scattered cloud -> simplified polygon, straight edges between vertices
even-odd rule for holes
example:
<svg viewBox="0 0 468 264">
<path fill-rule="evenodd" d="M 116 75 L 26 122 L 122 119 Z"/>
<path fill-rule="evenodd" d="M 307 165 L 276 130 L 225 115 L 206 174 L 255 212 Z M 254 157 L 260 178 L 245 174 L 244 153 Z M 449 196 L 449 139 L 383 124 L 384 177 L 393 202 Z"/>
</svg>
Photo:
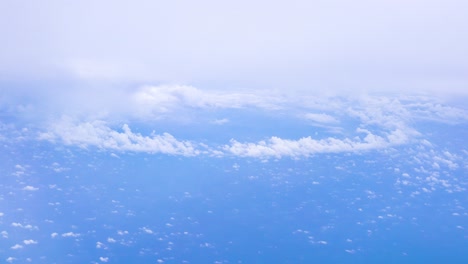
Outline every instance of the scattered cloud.
<svg viewBox="0 0 468 264">
<path fill-rule="evenodd" d="M 64 233 L 63 232 L 62 237 L 79 237 L 80 235 L 80 234 L 72 232 L 66 232 L 68 233 Z"/>
<path fill-rule="evenodd" d="M 11 225 L 12 227 L 16 227 L 25 229 L 30 230 L 37 230 L 40 229 L 36 226 L 35 226 L 28 224 L 24 225 L 20 223 L 14 222 Z"/>
<path fill-rule="evenodd" d="M 25 186 L 22 190 L 29 191 L 36 191 L 40 189 L 32 186 L 27 185 L 29 186 Z"/>
<path fill-rule="evenodd" d="M 142 227 L 141 230 L 146 233 L 149 234 L 153 234 L 154 232 L 150 229 L 146 227 Z"/>
<path fill-rule="evenodd" d="M 23 243 L 26 245 L 38 244 L 38 242 L 34 240 L 30 239 L 28 240 L 23 240 Z"/>
<path fill-rule="evenodd" d="M 23 246 L 19 244 L 16 244 L 10 248 L 14 250 L 22 249 L 23 247 Z"/>
</svg>

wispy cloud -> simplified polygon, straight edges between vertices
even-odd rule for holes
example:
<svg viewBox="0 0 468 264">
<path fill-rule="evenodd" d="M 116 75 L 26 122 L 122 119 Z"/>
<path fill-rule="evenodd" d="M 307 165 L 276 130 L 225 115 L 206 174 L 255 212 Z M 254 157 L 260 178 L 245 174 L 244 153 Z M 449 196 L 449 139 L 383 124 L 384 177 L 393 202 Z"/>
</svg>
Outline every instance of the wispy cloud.
<svg viewBox="0 0 468 264">
<path fill-rule="evenodd" d="M 322 113 L 307 113 L 306 115 L 305 113 L 305 118 L 311 121 L 321 123 L 330 124 L 337 123 L 338 121 L 336 118 L 330 115 Z"/>
<path fill-rule="evenodd" d="M 203 90 L 191 86 L 183 85 L 161 85 L 159 86 L 146 86 L 139 89 L 130 95 L 130 105 L 133 105 L 139 116 L 157 116 L 163 113 L 189 108 L 190 109 L 237 109 L 245 107 L 261 108 L 266 109 L 278 109 L 284 98 L 274 96 L 265 92 L 237 92 L 233 91 Z"/>
</svg>

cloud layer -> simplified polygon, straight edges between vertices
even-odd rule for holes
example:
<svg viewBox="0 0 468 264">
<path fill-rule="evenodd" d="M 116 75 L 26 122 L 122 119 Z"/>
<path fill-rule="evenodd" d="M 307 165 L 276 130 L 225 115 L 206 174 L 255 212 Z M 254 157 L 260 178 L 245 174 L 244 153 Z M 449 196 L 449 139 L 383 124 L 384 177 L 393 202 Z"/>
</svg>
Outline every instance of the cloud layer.
<svg viewBox="0 0 468 264">
<path fill-rule="evenodd" d="M 451 124 L 464 123 L 468 122 L 468 112 L 462 108 L 448 106 L 427 97 L 410 97 L 368 96 L 338 97 L 308 96 L 296 97 L 287 95 L 255 93 L 201 90 L 191 86 L 165 85 L 163 86 L 146 86 L 133 91 L 129 91 L 110 107 L 108 112 L 102 115 L 84 111 L 77 115 L 64 113 L 61 118 L 50 118 L 44 123 L 39 122 L 36 126 L 41 128 L 38 139 L 57 143 L 85 148 L 94 147 L 115 151 L 156 153 L 173 155 L 194 156 L 204 154 L 219 156 L 233 156 L 262 158 L 297 157 L 308 157 L 315 154 L 322 153 L 357 152 L 382 149 L 407 144 L 415 140 L 423 140 L 424 136 L 414 124 L 427 120 Z M 280 115 L 287 119 L 295 119 L 311 127 L 318 127 L 328 130 L 331 134 L 318 136 L 312 135 L 295 138 L 277 137 L 274 130 L 262 132 L 271 135 L 260 140 L 248 142 L 233 137 L 230 141 L 223 144 L 213 144 L 208 137 L 202 144 L 191 139 L 178 139 L 160 128 L 158 133 L 154 132 L 148 135 L 133 132 L 130 127 L 147 126 L 144 130 L 148 129 L 152 123 L 160 123 L 162 118 L 169 120 L 176 120 L 182 116 L 189 114 L 193 123 L 203 122 L 206 131 L 215 126 L 233 125 L 233 117 L 238 113 L 245 113 L 250 111 L 261 112 L 271 116 Z M 203 118 L 223 110 L 231 110 L 230 115 L 214 119 Z M 261 119 L 257 129 L 261 129 Z M 189 123 L 185 128 L 190 129 Z M 7 125 L 2 125 L 6 129 Z"/>
</svg>

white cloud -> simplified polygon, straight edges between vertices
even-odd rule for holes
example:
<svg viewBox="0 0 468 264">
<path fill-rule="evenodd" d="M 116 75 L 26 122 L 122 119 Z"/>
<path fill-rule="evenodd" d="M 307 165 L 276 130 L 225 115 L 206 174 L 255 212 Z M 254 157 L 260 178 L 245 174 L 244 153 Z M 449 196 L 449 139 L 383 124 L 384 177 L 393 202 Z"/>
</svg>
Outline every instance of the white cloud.
<svg viewBox="0 0 468 264">
<path fill-rule="evenodd" d="M 17 227 L 29 230 L 37 230 L 40 229 L 36 226 L 35 226 L 28 224 L 24 225 L 20 223 L 14 222 L 10 226 Z"/>
<path fill-rule="evenodd" d="M 162 85 L 158 86 L 145 86 L 138 89 L 120 89 L 113 106 L 108 108 L 109 113 L 96 118 L 90 112 L 76 115 L 65 115 L 60 119 L 50 123 L 39 136 L 40 139 L 86 148 L 95 147 L 111 151 L 157 153 L 173 155 L 193 156 L 207 154 L 220 157 L 224 155 L 279 157 L 285 156 L 296 157 L 307 157 L 315 153 L 336 152 L 349 152 L 384 148 L 407 143 L 421 135 L 414 127 L 414 121 L 435 116 L 432 120 L 451 123 L 468 122 L 468 113 L 462 108 L 444 106 L 436 100 L 420 96 L 380 96 L 360 95 L 344 97 L 331 97 L 297 93 L 285 94 L 255 91 L 247 92 L 198 89 L 192 86 L 176 85 Z M 253 107 L 265 114 L 272 115 L 279 113 L 285 118 L 305 118 L 314 122 L 316 126 L 343 136 L 325 138 L 318 134 L 296 139 L 285 139 L 274 136 L 263 142 L 241 142 L 234 135 L 232 141 L 224 145 L 213 145 L 208 142 L 199 143 L 188 140 L 180 140 L 168 133 L 153 133 L 145 135 L 132 131 L 127 123 L 116 129 L 116 120 L 125 120 L 129 125 L 134 121 L 146 121 L 159 122 L 157 118 L 161 115 L 176 119 L 183 115 L 198 121 L 198 115 L 209 115 L 199 119 L 213 123 L 212 112 L 221 109 L 230 109 L 234 111 L 251 111 Z M 218 124 L 234 123 L 227 118 L 213 121 Z M 112 97 L 110 88 L 103 91 Z M 23 190 L 36 190 L 31 185 Z M 355 128 L 358 134 L 352 135 Z M 278 112 L 263 111 L 267 109 Z M 257 126 L 262 125 L 259 119 Z M 61 171 L 61 166 L 55 166 Z"/>
<path fill-rule="evenodd" d="M 98 241 L 96 244 L 96 248 L 101 249 L 101 248 L 106 249 L 108 248 L 103 243 Z"/>
<path fill-rule="evenodd" d="M 79 237 L 80 235 L 80 234 L 72 232 L 66 232 L 68 233 L 64 233 L 63 232 L 62 237 Z"/>
<path fill-rule="evenodd" d="M 38 244 L 38 242 L 34 240 L 30 239 L 29 240 L 25 240 L 22 242 L 26 245 Z"/>
<path fill-rule="evenodd" d="M 141 230 L 148 234 L 153 234 L 154 232 L 150 229 L 146 227 L 142 227 Z"/>
<path fill-rule="evenodd" d="M 49 131 L 40 135 L 40 139 L 53 141 L 58 140 L 67 145 L 76 145 L 82 147 L 94 146 L 100 148 L 112 150 L 157 153 L 176 155 L 191 156 L 197 155 L 199 152 L 191 142 L 185 141 L 179 141 L 167 132 L 161 135 L 153 134 L 150 136 L 144 136 L 138 133 L 133 133 L 127 124 L 122 126 L 122 133 L 110 128 L 103 121 L 97 121 L 75 124 L 68 118 L 64 118 L 59 122 L 53 123 Z"/>
<path fill-rule="evenodd" d="M 109 260 L 109 258 L 107 257 L 101 257 L 99 258 L 101 262 L 108 262 Z"/>
<path fill-rule="evenodd" d="M 13 257 L 8 257 L 7 259 L 6 257 L 6 262 L 11 263 L 17 259 Z"/>
<path fill-rule="evenodd" d="M 399 129 L 388 133 L 386 137 L 377 136 L 366 130 L 358 129 L 358 132 L 365 133 L 365 137 L 351 139 L 347 138 L 343 139 L 332 138 L 320 139 L 318 140 L 307 137 L 296 140 L 289 140 L 276 137 L 272 137 L 268 140 L 255 143 L 241 143 L 235 140 L 231 140 L 231 145 L 225 145 L 223 149 L 229 153 L 237 156 L 263 158 L 274 157 L 278 158 L 283 157 L 306 157 L 318 153 L 328 153 L 353 152 L 384 148 L 405 143 L 408 140 L 409 136 Z"/>
<path fill-rule="evenodd" d="M 23 248 L 23 246 L 19 244 L 15 244 L 15 245 L 11 247 L 11 249 L 16 250 Z"/>
<path fill-rule="evenodd" d="M 58 235 L 59 234 L 55 232 L 51 234 L 51 238 L 56 238 Z"/>
<path fill-rule="evenodd" d="M 306 119 L 316 122 L 321 123 L 328 123 L 326 124 L 333 123 L 337 123 L 338 121 L 336 118 L 330 115 L 322 113 L 321 114 L 313 113 L 307 113 L 305 116 Z"/>
<path fill-rule="evenodd" d="M 27 185 L 29 186 L 25 186 L 22 190 L 29 191 L 36 191 L 40 189 L 32 186 Z"/>
<path fill-rule="evenodd" d="M 270 109 L 277 109 L 282 101 L 282 97 L 272 96 L 270 92 L 264 92 L 256 91 L 255 93 L 249 92 L 218 91 L 216 90 L 202 90 L 192 86 L 182 85 L 163 85 L 159 86 L 149 86 L 143 87 L 131 95 L 131 103 L 135 108 L 139 116 L 156 117 L 160 114 L 183 108 L 201 109 L 210 108 L 228 108 L 233 109 L 245 107 L 250 107 Z"/>
<path fill-rule="evenodd" d="M 229 119 L 225 118 L 221 119 L 217 119 L 213 121 L 214 124 L 221 125 L 225 124 L 229 122 Z"/>
<path fill-rule="evenodd" d="M 120 230 L 118 230 L 117 233 L 119 235 L 125 235 L 129 234 L 129 232 L 125 230 L 124 231 Z"/>
</svg>

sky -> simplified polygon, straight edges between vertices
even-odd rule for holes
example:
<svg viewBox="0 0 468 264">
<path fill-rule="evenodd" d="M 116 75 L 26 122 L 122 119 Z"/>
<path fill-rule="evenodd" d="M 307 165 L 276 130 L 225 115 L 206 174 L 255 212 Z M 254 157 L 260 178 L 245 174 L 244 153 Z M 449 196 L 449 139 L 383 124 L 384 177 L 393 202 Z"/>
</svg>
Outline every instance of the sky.
<svg viewBox="0 0 468 264">
<path fill-rule="evenodd" d="M 468 1 L 458 0 L 367 0 L 211 1 L 117 1 L 1 0 L 0 7 L 0 258 L 7 262 L 78 263 L 182 262 L 186 258 L 194 263 L 235 263 L 308 262 L 324 256 L 323 263 L 362 261 L 412 263 L 416 261 L 466 263 L 466 196 L 468 113 Z"/>
<path fill-rule="evenodd" d="M 373 149 L 406 142 L 419 134 L 411 123 L 416 120 L 431 119 L 449 123 L 465 122 L 467 115 L 462 103 L 468 94 L 468 48 L 468 4 L 464 1 L 432 1 L 254 1 L 221 2 L 217 1 L 83 1 L 75 2 L 53 1 L 32 2 L 18 1 L 1 1 L 0 34 L 4 40 L 0 44 L 0 108 L 6 128 L 9 118 L 17 118 L 17 130 L 28 127 L 38 130 L 36 138 L 83 146 L 92 145 L 114 149 L 153 151 L 187 155 L 232 153 L 242 156 L 307 156 L 318 151 L 355 150 Z M 170 122 L 192 126 L 202 124 L 212 127 L 234 123 L 232 113 L 247 113 L 249 109 L 267 116 L 274 122 L 273 116 L 282 115 L 332 131 L 337 136 L 311 138 L 307 132 L 283 138 L 281 132 L 271 132 L 242 143 L 235 134 L 225 139 L 224 146 L 196 146 L 173 135 L 191 136 L 169 126 Z M 135 131 L 139 124 L 151 124 L 157 131 Z"/>
<path fill-rule="evenodd" d="M 97 86 L 109 93 L 116 89 L 115 85 L 124 83 L 130 86 L 172 84 L 193 85 L 201 89 L 230 90 L 270 90 L 306 92 L 310 93 L 405 92 L 451 94 L 466 94 L 468 62 L 468 19 L 466 15 L 468 4 L 463 0 L 365 1 L 209 1 L 188 1 L 53 1 L 30 2 L 24 1 L 1 1 L 0 34 L 4 40 L 0 45 L 0 81 L 5 82 L 23 82 L 26 92 L 33 90 L 30 83 L 45 82 L 48 92 L 73 89 L 73 84 L 78 84 L 79 88 Z"/>
</svg>

